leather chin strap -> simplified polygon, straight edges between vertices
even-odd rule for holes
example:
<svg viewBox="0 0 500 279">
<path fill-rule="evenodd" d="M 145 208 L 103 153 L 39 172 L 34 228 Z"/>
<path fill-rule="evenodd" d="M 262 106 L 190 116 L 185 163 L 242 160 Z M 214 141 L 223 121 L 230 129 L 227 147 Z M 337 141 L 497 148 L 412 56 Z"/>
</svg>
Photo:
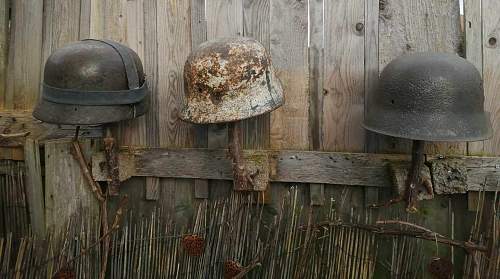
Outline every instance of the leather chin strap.
<svg viewBox="0 0 500 279">
<path fill-rule="evenodd" d="M 94 106 L 117 105 L 128 105 L 137 103 L 141 101 L 147 96 L 148 92 L 147 82 L 145 82 L 141 85 L 135 61 L 126 47 L 110 40 L 86 39 L 89 40 L 101 42 L 110 46 L 120 55 L 125 69 L 129 90 L 109 91 L 96 91 L 76 90 L 53 87 L 44 83 L 43 86 L 42 98 L 48 101 L 55 103 L 73 105 L 89 105 Z"/>
</svg>

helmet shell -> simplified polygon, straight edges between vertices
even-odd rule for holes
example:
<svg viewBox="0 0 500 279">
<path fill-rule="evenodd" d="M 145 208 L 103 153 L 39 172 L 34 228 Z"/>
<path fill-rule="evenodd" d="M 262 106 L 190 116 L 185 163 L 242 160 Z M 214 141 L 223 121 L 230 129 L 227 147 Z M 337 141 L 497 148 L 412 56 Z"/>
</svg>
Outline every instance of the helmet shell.
<svg viewBox="0 0 500 279">
<path fill-rule="evenodd" d="M 397 58 L 387 65 L 381 74 L 377 90 L 369 98 L 369 104 L 364 121 L 364 127 L 369 130 L 386 135 L 416 140 L 435 141 L 474 141 L 488 139 L 492 133 L 489 113 L 484 111 L 484 96 L 481 76 L 475 67 L 466 60 L 455 55 L 439 53 L 416 53 Z"/>
<path fill-rule="evenodd" d="M 130 119 L 144 114 L 148 109 L 149 98 L 142 63 L 138 55 L 131 49 L 114 41 L 84 40 L 69 44 L 54 51 L 45 63 L 42 95 L 33 113 L 34 117 L 48 123 L 79 125 L 96 125 Z M 132 96 L 137 92 L 143 93 L 129 100 L 124 100 L 123 96 Z M 135 85 L 131 84 L 131 80 L 135 80 Z M 106 102 L 100 103 L 99 99 Z"/>
<path fill-rule="evenodd" d="M 183 120 L 195 123 L 216 123 L 237 121 L 256 116 L 272 111 L 283 104 L 283 92 L 281 84 L 276 76 L 269 56 L 264 47 L 255 39 L 240 37 L 238 38 L 226 38 L 209 41 L 202 44 L 189 55 L 184 67 L 185 91 L 185 104 L 180 114 Z"/>
</svg>

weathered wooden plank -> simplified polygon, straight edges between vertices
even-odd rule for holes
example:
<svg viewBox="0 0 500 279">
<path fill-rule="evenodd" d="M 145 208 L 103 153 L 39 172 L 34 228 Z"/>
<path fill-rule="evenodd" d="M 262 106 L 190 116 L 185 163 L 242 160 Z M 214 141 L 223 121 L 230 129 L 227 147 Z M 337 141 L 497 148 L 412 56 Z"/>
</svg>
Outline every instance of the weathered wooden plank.
<svg viewBox="0 0 500 279">
<path fill-rule="evenodd" d="M 364 147 L 364 130 L 361 125 L 363 119 L 364 99 L 364 2 L 359 0 L 352 1 L 337 0 L 325 2 L 325 28 L 329 28 L 325 35 L 325 80 L 324 84 L 326 92 L 323 101 L 323 150 L 342 151 L 362 151 Z"/>
<path fill-rule="evenodd" d="M 26 171 L 26 182 L 25 186 L 27 199 L 29 207 L 30 222 L 33 232 L 39 237 L 45 237 L 46 228 L 45 221 L 45 215 L 43 185 L 40 153 L 38 141 L 31 139 L 26 139 L 26 143 L 24 147 Z"/>
<path fill-rule="evenodd" d="M 54 142 L 46 143 L 45 148 L 45 207 L 46 225 L 48 229 L 62 229 L 70 216 L 80 213 L 82 208 L 89 211 L 92 216 L 98 216 L 98 203 L 95 197 L 81 172 L 78 164 L 71 154 L 71 143 L 67 141 L 63 142 Z M 90 158 L 90 141 L 86 140 L 82 142 L 82 147 L 86 153 L 88 161 Z"/>
<path fill-rule="evenodd" d="M 358 0 L 351 1 L 339 0 L 325 1 L 325 18 L 324 85 L 325 95 L 323 99 L 322 116 L 322 149 L 332 151 L 347 151 L 358 152 L 364 150 L 365 131 L 361 125 L 364 113 L 364 26 L 365 6 L 364 1 Z M 352 190 L 354 196 L 362 196 L 362 189 L 357 188 Z M 347 213 L 357 204 L 362 204 L 361 200 L 343 209 Z"/>
<path fill-rule="evenodd" d="M 483 26 L 482 19 L 481 1 L 465 0 L 464 3 L 464 12 L 465 50 L 466 59 L 472 63 L 477 68 L 481 75 L 483 74 L 483 47 L 482 30 Z M 478 142 L 469 142 L 467 151 L 469 155 L 480 155 L 484 154 L 484 141 Z M 468 192 L 468 208 L 471 212 L 478 208 L 476 203 L 479 199 L 479 192 Z"/>
<path fill-rule="evenodd" d="M 158 56 L 157 35 L 157 0 L 153 1 L 144 1 L 144 67 L 147 78 L 148 85 L 151 93 L 150 100 L 150 107 L 145 117 L 146 119 L 145 127 L 146 131 L 146 142 L 148 146 L 157 147 L 159 146 L 158 107 L 158 94 L 157 85 L 158 71 L 157 60 Z M 145 182 L 145 196 L 146 200 L 158 200 L 160 192 L 159 186 L 160 184 L 160 178 L 148 177 Z"/>
<path fill-rule="evenodd" d="M 205 16 L 205 0 L 191 0 L 191 49 L 193 49 L 202 43 L 206 41 L 207 37 L 207 22 Z M 208 141 L 208 129 L 207 125 L 195 125 L 194 146 L 198 148 L 207 147 Z M 195 194 L 195 198 L 208 199 L 209 197 L 209 184 L 207 180 L 203 180 L 195 179 L 194 188 Z"/>
<path fill-rule="evenodd" d="M 395 58 L 407 53 L 429 51 L 452 53 L 459 53 L 462 47 L 459 22 L 459 1 L 449 0 L 444 1 L 422 0 L 385 0 L 380 8 L 379 43 L 379 62 L 381 70 Z M 386 137 L 380 137 L 377 143 L 379 152 L 391 153 L 398 152 L 409 152 L 411 146 L 409 140 L 402 140 Z M 465 154 L 466 146 L 465 142 L 449 144 L 428 144 L 426 150 L 430 153 L 453 154 Z"/>
<path fill-rule="evenodd" d="M 4 96 L 6 92 L 7 68 L 8 60 L 8 47 L 10 31 L 9 24 L 9 17 L 10 1 L 6 0 L 0 0 L 0 96 Z M 0 107 L 4 107 L 5 98 L 3 97 L 0 100 Z"/>
<path fill-rule="evenodd" d="M 74 127 L 63 125 L 62 126 L 40 122 L 32 117 L 31 112 L 21 111 L 0 111 L 0 131 L 4 131 L 0 135 L 0 146 L 5 147 L 19 147 L 24 145 L 24 140 L 26 135 L 30 135 L 30 138 L 37 139 L 41 143 L 51 140 L 70 138 L 74 136 Z M 94 127 L 82 126 L 80 132 L 80 136 L 84 138 L 87 137 L 102 137 L 102 129 L 99 127 Z M 19 136 L 10 137 L 17 134 Z"/>
<path fill-rule="evenodd" d="M 274 182 L 317 183 L 358 186 L 382 187 L 390 187 L 391 180 L 388 170 L 388 164 L 392 162 L 406 162 L 410 160 L 410 155 L 388 154 L 356 153 L 278 150 L 244 150 L 248 154 L 268 152 L 270 160 L 270 180 Z M 128 149 L 121 152 L 121 165 L 131 165 L 127 169 L 127 176 L 146 176 L 232 180 L 231 160 L 227 157 L 227 150 L 219 149 L 181 149 L 149 148 L 147 149 Z M 486 190 L 491 191 L 496 189 L 495 179 L 500 179 L 500 158 L 496 157 L 453 156 L 448 158 L 463 160 L 468 172 L 468 191 L 483 189 L 482 185 L 487 177 Z M 98 164 L 104 160 L 104 156 L 101 152 L 93 155 L 93 174 L 97 180 L 102 181 L 107 177 Z M 446 158 L 427 156 L 427 161 Z"/>
<path fill-rule="evenodd" d="M 184 102 L 184 91 L 183 66 L 191 50 L 191 39 L 190 26 L 191 22 L 190 5 L 191 1 L 157 1 L 157 31 L 158 53 L 157 59 L 158 67 L 157 87 L 158 93 L 158 128 L 160 146 L 164 146 L 173 148 L 180 147 L 193 147 L 195 130 L 193 125 L 187 123 L 178 118 L 178 114 Z M 160 199 L 162 203 L 170 203 L 174 209 L 178 206 L 185 206 L 191 210 L 193 206 L 194 188 L 194 181 L 182 179 L 161 179 Z"/>
<path fill-rule="evenodd" d="M 270 13 L 271 17 L 270 26 L 270 50 L 274 66 L 282 83 L 285 94 L 285 103 L 282 107 L 271 113 L 271 122 L 270 135 L 272 148 L 309 149 L 309 97 L 308 92 L 309 88 L 308 43 L 308 1 L 282 0 L 273 0 L 271 4 Z"/>
<path fill-rule="evenodd" d="M 32 109 L 37 102 L 39 93 L 42 53 L 43 1 L 35 0 L 26 0 L 24 1 L 11 1 L 12 7 L 11 33 L 14 36 L 10 36 L 8 69 L 7 80 L 7 87 L 5 97 L 5 108 L 12 109 Z"/>
<path fill-rule="evenodd" d="M 364 109 L 365 114 L 368 107 L 368 100 L 373 94 L 377 87 L 379 76 L 379 18 L 380 0 L 369 0 L 365 2 L 365 31 L 364 62 L 365 66 L 364 77 L 365 102 Z M 377 136 L 373 133 L 369 131 L 366 131 L 365 144 L 365 151 L 370 152 L 378 151 L 376 145 L 374 144 L 377 140 Z M 378 189 L 374 188 L 365 188 L 365 205 L 374 204 L 378 204 L 378 195 L 379 197 Z"/>
<path fill-rule="evenodd" d="M 310 96 L 309 117 L 309 143 L 310 149 L 317 150 L 321 150 L 323 139 L 322 135 L 323 123 L 323 118 L 322 116 L 323 108 L 324 86 L 323 88 L 324 60 L 323 46 L 324 40 L 324 23 L 323 14 L 324 0 L 315 0 L 309 2 L 309 26 L 310 33 L 309 52 L 309 92 Z M 320 184 L 310 184 L 310 199 L 311 205 L 323 205 L 325 200 L 324 193 L 324 185 Z"/>
<path fill-rule="evenodd" d="M 500 155 L 500 97 L 497 90 L 500 86 L 500 70 L 498 66 L 500 62 L 500 20 L 498 16 L 500 9 L 500 1 L 482 0 L 482 14 L 483 32 L 482 36 L 483 48 L 483 75 L 485 95 L 485 109 L 490 112 L 494 136 L 489 140 L 484 142 L 483 154 L 492 155 Z"/>
<path fill-rule="evenodd" d="M 264 45 L 265 48 L 269 51 L 270 42 L 269 41 L 269 25 L 270 19 L 269 15 L 270 9 L 270 1 L 266 0 L 243 0 L 243 36 L 254 38 Z M 270 114 L 265 114 L 243 121 L 241 126 L 242 128 L 243 148 L 247 148 L 256 149 L 269 147 L 270 133 Z"/>
</svg>

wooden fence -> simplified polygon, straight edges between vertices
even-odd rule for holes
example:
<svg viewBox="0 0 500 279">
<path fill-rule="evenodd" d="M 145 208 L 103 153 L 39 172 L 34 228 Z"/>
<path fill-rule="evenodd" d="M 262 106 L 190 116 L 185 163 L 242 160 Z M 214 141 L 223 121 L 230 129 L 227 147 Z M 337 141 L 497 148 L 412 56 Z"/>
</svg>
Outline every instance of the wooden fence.
<svg viewBox="0 0 500 279">
<path fill-rule="evenodd" d="M 86 38 L 107 38 L 126 44 L 135 50 L 142 59 L 153 96 L 149 112 L 138 119 L 116 125 L 115 132 L 122 146 L 159 147 L 172 149 L 187 148 L 223 149 L 227 142 L 227 127 L 223 125 L 190 125 L 177 118 L 184 97 L 183 66 L 190 51 L 204 41 L 220 37 L 246 36 L 258 39 L 270 53 L 285 93 L 285 105 L 270 114 L 244 121 L 243 135 L 244 147 L 250 149 L 309 150 L 339 152 L 409 153 L 410 141 L 368 133 L 361 126 L 369 95 L 376 86 L 379 72 L 393 59 L 405 53 L 425 51 L 456 53 L 472 62 L 483 75 L 487 110 L 491 113 L 495 135 L 490 140 L 472 143 L 440 143 L 427 146 L 427 154 L 498 156 L 500 152 L 500 44 L 500 2 L 496 0 L 465 0 L 464 31 L 460 28 L 459 0 L 43 0 L 0 0 L 0 106 L 3 119 L 25 119 L 38 100 L 44 62 L 52 51 L 70 42 Z M 87 186 L 78 166 L 70 154 L 70 143 L 66 140 L 36 137 L 33 132 L 26 142 L 16 147 L 24 149 L 29 205 L 38 210 L 30 210 L 33 230 L 43 232 L 46 228 L 64 228 L 65 216 L 71 216 L 83 208 L 97 214 L 98 206 Z M 228 196 L 231 191 L 231 183 L 223 180 L 183 179 L 148 177 L 133 177 L 122 184 L 121 194 L 130 196 L 130 204 L 139 215 L 148 215 L 160 206 L 169 210 L 188 224 L 202 200 Z M 408 218 L 403 210 L 395 209 L 390 213 L 367 210 L 366 205 L 389 199 L 391 194 L 387 187 L 366 187 L 347 185 L 302 184 L 298 185 L 304 205 L 322 205 L 334 200 L 341 201 L 344 216 L 359 216 L 367 222 L 385 218 Z M 434 231 L 454 238 L 467 239 L 479 197 L 478 192 L 470 192 L 465 195 L 441 196 L 421 204 L 422 208 L 418 221 Z M 266 202 L 277 205 L 291 183 L 277 182 L 265 194 Z M 456 274 L 461 274 L 465 253 L 440 245 L 440 254 L 454 259 Z M 87 139 L 83 143 L 88 156 L 99 147 L 99 140 Z M 435 252 L 435 246 L 423 246 L 429 256 Z M 4 159 L 20 160 L 8 152 Z M 69 135 L 58 130 L 58 138 Z"/>
</svg>

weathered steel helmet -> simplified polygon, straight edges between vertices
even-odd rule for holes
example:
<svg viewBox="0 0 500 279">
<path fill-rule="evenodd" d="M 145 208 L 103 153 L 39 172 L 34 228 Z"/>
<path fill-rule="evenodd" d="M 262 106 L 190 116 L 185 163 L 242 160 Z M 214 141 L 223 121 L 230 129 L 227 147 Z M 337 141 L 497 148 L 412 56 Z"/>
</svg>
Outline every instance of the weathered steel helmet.
<svg viewBox="0 0 500 279">
<path fill-rule="evenodd" d="M 264 47 L 255 39 L 241 38 L 231 38 L 219 39 L 203 43 L 190 54 L 184 68 L 186 102 L 180 116 L 183 120 L 196 123 L 215 123 L 236 121 L 267 113 L 281 106 L 283 102 L 283 93 L 281 84 L 275 75 L 271 60 Z"/>
<path fill-rule="evenodd" d="M 114 122 L 134 118 L 145 113 L 148 109 L 149 95 L 141 61 L 137 54 L 129 48 L 116 42 L 105 40 L 96 40 L 90 39 L 72 43 L 54 51 L 45 63 L 43 89 L 41 98 L 33 113 L 34 117 L 48 123 L 79 125 L 94 125 Z"/>
<path fill-rule="evenodd" d="M 481 76 L 475 67 L 467 61 L 455 55 L 439 53 L 417 53 L 400 57 L 388 64 L 381 74 L 378 89 L 370 98 L 364 122 L 364 127 L 369 130 L 386 135 L 417 140 L 434 141 L 473 141 L 486 139 L 490 137 L 492 132 L 488 113 L 484 111 L 484 97 Z"/>
</svg>

